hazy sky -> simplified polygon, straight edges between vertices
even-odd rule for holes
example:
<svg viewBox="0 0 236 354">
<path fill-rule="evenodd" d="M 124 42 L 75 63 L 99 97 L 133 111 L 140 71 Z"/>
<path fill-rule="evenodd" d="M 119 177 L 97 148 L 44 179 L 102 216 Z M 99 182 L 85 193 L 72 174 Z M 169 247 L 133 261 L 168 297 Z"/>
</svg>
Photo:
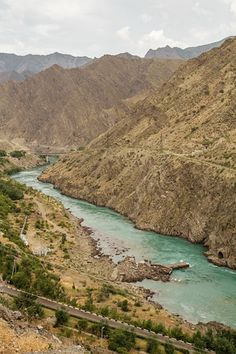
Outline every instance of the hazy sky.
<svg viewBox="0 0 236 354">
<path fill-rule="evenodd" d="M 0 0 L 0 52 L 13 52 L 19 54 L 35 53 L 44 54 L 57 51 L 77 55 L 100 56 L 106 53 L 113 54 L 128 51 L 133 54 L 144 55 L 148 49 L 167 45 L 184 47 L 208 43 L 221 39 L 227 36 L 236 34 L 236 0 Z"/>
</svg>

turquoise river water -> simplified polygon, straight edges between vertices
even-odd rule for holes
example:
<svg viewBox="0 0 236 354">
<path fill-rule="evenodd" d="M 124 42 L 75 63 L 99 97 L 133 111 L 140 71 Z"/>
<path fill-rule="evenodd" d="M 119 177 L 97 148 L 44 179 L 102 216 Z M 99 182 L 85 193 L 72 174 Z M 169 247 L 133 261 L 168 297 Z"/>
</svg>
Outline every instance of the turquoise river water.
<svg viewBox="0 0 236 354">
<path fill-rule="evenodd" d="M 86 202 L 68 197 L 63 195 L 50 184 L 36 180 L 45 166 L 27 171 L 20 172 L 11 177 L 16 180 L 55 198 L 60 201 L 76 216 L 84 219 L 83 224 L 93 229 L 92 236 L 98 241 L 103 253 L 111 256 L 115 262 L 127 255 L 134 256 L 138 261 L 145 258 L 157 263 L 167 264 L 182 261 L 189 262 L 191 266 L 189 269 L 173 272 L 171 282 L 167 283 L 146 280 L 138 284 L 155 291 L 154 298 L 167 309 L 173 313 L 177 313 L 192 323 L 200 322 L 217 321 L 236 328 L 236 272 L 225 268 L 221 268 L 209 263 L 203 253 L 205 249 L 199 245 L 194 245 L 185 240 L 174 237 L 162 236 L 153 232 L 137 230 L 128 219 L 106 208 L 98 207 Z"/>
</svg>

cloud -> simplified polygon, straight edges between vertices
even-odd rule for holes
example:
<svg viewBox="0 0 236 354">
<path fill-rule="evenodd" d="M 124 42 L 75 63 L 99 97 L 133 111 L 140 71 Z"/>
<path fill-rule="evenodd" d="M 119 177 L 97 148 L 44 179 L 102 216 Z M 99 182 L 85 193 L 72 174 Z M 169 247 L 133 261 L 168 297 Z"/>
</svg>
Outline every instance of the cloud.
<svg viewBox="0 0 236 354">
<path fill-rule="evenodd" d="M 151 48 L 154 49 L 168 45 L 173 47 L 176 46 L 184 47 L 186 45 L 182 42 L 173 40 L 174 39 L 168 38 L 164 33 L 164 29 L 159 29 L 161 30 L 152 30 L 152 31 L 148 33 L 143 35 L 140 39 L 138 43 L 139 47 L 144 50 L 147 50 Z"/>
<path fill-rule="evenodd" d="M 235 16 L 236 14 L 236 0 L 225 0 L 226 3 L 230 5 L 230 10 Z"/>
<path fill-rule="evenodd" d="M 147 23 L 148 23 L 152 21 L 152 16 L 148 14 L 144 13 L 145 14 L 141 14 L 140 18 L 142 22 L 146 24 Z"/>
<path fill-rule="evenodd" d="M 39 24 L 41 25 L 36 25 L 34 28 L 35 33 L 36 33 L 43 36 L 50 36 L 50 35 L 53 31 L 57 31 L 59 28 L 59 26 L 51 24 Z"/>
<path fill-rule="evenodd" d="M 199 1 L 198 1 L 194 3 L 193 7 L 193 11 L 197 13 L 198 15 L 202 16 L 206 16 L 211 15 L 211 13 L 203 7 L 201 5 Z"/>
<path fill-rule="evenodd" d="M 118 37 L 125 41 L 129 41 L 130 39 L 130 27 L 128 26 L 126 26 L 122 28 L 117 31 L 116 33 Z"/>
<path fill-rule="evenodd" d="M 0 52 L 10 51 L 19 54 L 37 53 L 44 54 L 57 51 L 77 55 L 100 56 L 107 52 L 113 54 L 126 51 L 143 56 L 148 49 L 166 45 L 177 46 L 192 46 L 214 41 L 227 36 L 235 34 L 236 28 L 236 0 L 181 0 L 177 1 L 169 0 L 115 0 L 15 0 L 0 0 Z"/>
</svg>

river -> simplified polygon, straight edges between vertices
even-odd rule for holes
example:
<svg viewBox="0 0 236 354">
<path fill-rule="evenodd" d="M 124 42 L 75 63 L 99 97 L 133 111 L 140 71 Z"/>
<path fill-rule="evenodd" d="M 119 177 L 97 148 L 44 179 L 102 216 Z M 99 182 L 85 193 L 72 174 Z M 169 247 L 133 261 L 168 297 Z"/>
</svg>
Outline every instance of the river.
<svg viewBox="0 0 236 354">
<path fill-rule="evenodd" d="M 172 313 L 177 313 L 192 323 L 214 321 L 219 321 L 236 329 L 236 272 L 226 268 L 221 268 L 209 263 L 203 253 L 205 249 L 200 245 L 194 245 L 185 240 L 175 237 L 162 236 L 153 232 L 137 230 L 129 220 L 107 208 L 99 207 L 86 202 L 68 197 L 63 195 L 50 184 L 41 182 L 36 179 L 45 167 L 39 167 L 34 169 L 20 172 L 11 177 L 16 180 L 55 198 L 60 201 L 76 216 L 84 219 L 83 224 L 93 229 L 93 237 L 98 240 L 104 254 L 110 255 L 115 262 L 127 255 L 135 256 L 136 260 L 148 259 L 157 263 L 167 264 L 182 261 L 190 263 L 191 267 L 185 270 L 175 271 L 172 275 L 172 282 L 166 283 L 146 280 L 138 284 L 155 291 L 154 298 Z"/>
</svg>

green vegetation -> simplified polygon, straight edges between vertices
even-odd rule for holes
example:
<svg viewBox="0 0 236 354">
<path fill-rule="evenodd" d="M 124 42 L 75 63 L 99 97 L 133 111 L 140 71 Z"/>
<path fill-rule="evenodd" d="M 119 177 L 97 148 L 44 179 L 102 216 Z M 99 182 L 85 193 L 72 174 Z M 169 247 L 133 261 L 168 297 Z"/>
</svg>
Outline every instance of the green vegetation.
<svg viewBox="0 0 236 354">
<path fill-rule="evenodd" d="M 20 159 L 20 158 L 25 156 L 26 154 L 26 152 L 22 150 L 17 150 L 10 152 L 10 156 L 16 158 Z"/>
<path fill-rule="evenodd" d="M 126 299 L 118 303 L 118 307 L 120 307 L 123 312 L 128 312 L 129 310 L 128 306 L 128 302 Z"/>
<path fill-rule="evenodd" d="M 88 321 L 85 319 L 79 319 L 76 327 L 77 329 L 83 331 L 87 329 L 88 327 Z"/>
<path fill-rule="evenodd" d="M 8 245 L 4 245 L 0 244 L 0 272 L 2 275 L 3 279 L 20 289 L 28 291 L 38 295 L 43 295 L 53 299 L 65 299 L 65 295 L 64 290 L 60 284 L 60 279 L 56 276 L 45 269 L 43 265 L 37 258 L 32 256 L 22 241 L 19 236 L 20 227 L 14 228 L 8 219 L 9 213 L 11 216 L 21 213 L 19 212 L 29 211 L 23 200 L 24 194 L 26 188 L 18 183 L 1 178 L 0 181 L 0 230 L 8 239 L 16 244 L 22 251 L 17 250 Z"/>
<path fill-rule="evenodd" d="M 124 354 L 128 352 L 134 347 L 135 343 L 135 334 L 120 330 L 112 330 L 110 334 L 108 340 L 108 349 L 112 350 L 118 353 Z"/>
<path fill-rule="evenodd" d="M 166 344 L 164 345 L 165 351 L 165 353 L 168 354 L 174 354 L 175 350 L 174 346 L 170 344 Z"/>
<path fill-rule="evenodd" d="M 125 296 L 127 295 L 127 291 L 122 289 L 116 288 L 110 284 L 108 284 L 104 283 L 101 288 L 100 292 L 97 297 L 97 301 L 100 302 L 106 301 L 110 296 L 111 295 L 120 295 Z"/>
<path fill-rule="evenodd" d="M 41 305 L 36 302 L 36 297 L 32 295 L 22 293 L 19 297 L 15 298 L 15 300 L 14 301 L 17 308 L 19 310 L 25 313 L 31 318 L 42 318 L 44 314 L 43 310 Z"/>
<path fill-rule="evenodd" d="M 197 129 L 198 131 L 198 127 L 194 126 L 195 127 L 191 127 L 191 133 L 194 133 Z"/>
<path fill-rule="evenodd" d="M 69 316 L 67 312 L 61 309 L 55 312 L 56 320 L 55 327 L 63 326 L 63 325 L 67 324 L 69 320 Z"/>
<path fill-rule="evenodd" d="M 5 150 L 0 150 L 0 157 L 4 157 L 8 155 L 7 154 Z"/>
<path fill-rule="evenodd" d="M 20 210 L 18 203 L 18 201 L 22 199 L 24 195 L 24 187 L 19 184 L 12 181 L 6 180 L 2 178 L 0 180 L 0 231 L 10 240 L 17 244 L 18 246 L 23 247 L 23 243 L 19 237 L 19 232 L 14 229 L 8 219 L 9 215 L 19 214 Z"/>
<path fill-rule="evenodd" d="M 95 309 L 94 303 L 93 302 L 92 293 L 92 289 L 88 288 L 86 289 L 87 293 L 87 299 L 84 306 L 83 307 L 84 310 L 87 311 L 93 312 Z"/>
<path fill-rule="evenodd" d="M 59 300 L 66 301 L 66 298 L 64 290 L 60 283 L 60 279 L 55 275 L 49 272 L 43 265 L 36 257 L 31 257 L 28 255 L 21 255 L 9 247 L 0 247 L 0 272 L 4 280 L 18 288 L 29 292 L 38 295 L 45 296 L 49 298 Z M 13 252 L 8 252 L 11 250 Z"/>
<path fill-rule="evenodd" d="M 2 179 L 0 179 L 0 194 L 4 194 L 3 195 L 8 197 L 12 200 L 18 200 L 23 199 L 24 193 L 24 187 L 19 184 L 15 183 L 14 182 L 10 180 L 10 181 Z"/>
<path fill-rule="evenodd" d="M 202 335 L 199 331 L 194 334 L 192 340 L 193 343 L 196 347 L 201 349 L 206 348 L 214 351 L 218 354 L 236 354 L 236 331 L 230 330 L 218 330 L 214 333 L 212 330 L 208 330 L 206 334 Z"/>
<path fill-rule="evenodd" d="M 157 354 L 161 353 L 160 349 L 159 348 L 159 344 L 156 340 L 150 339 L 149 341 L 148 339 L 147 346 L 147 353 L 153 354 Z"/>
</svg>

